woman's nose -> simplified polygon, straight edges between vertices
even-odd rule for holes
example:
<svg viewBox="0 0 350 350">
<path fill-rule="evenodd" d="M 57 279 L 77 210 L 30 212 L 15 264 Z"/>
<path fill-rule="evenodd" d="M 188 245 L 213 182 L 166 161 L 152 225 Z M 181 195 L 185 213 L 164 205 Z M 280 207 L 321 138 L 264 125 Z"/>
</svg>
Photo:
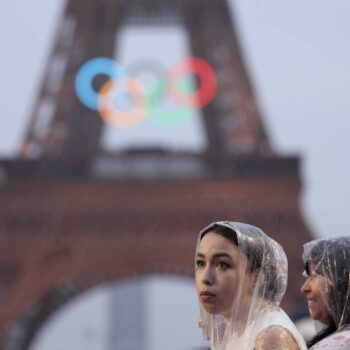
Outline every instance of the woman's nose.
<svg viewBox="0 0 350 350">
<path fill-rule="evenodd" d="M 309 279 L 306 279 L 302 286 L 301 285 L 300 291 L 305 294 L 309 292 L 310 290 L 310 288 Z"/>
<path fill-rule="evenodd" d="M 212 285 L 214 281 L 214 277 L 213 272 L 210 266 L 207 266 L 203 272 L 202 279 L 202 283 L 206 285 Z"/>
</svg>

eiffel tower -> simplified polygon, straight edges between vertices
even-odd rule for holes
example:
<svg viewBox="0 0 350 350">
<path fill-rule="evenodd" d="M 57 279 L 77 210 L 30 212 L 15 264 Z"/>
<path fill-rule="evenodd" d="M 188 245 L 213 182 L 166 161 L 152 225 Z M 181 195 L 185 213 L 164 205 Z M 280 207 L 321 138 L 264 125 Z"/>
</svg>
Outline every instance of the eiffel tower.
<svg viewBox="0 0 350 350">
<path fill-rule="evenodd" d="M 215 100 L 203 110 L 206 132 L 209 146 L 208 150 L 212 153 L 224 152 L 237 153 L 261 153 L 270 151 L 269 142 L 260 117 L 237 41 L 234 36 L 234 30 L 226 1 L 220 0 L 214 3 L 205 4 L 200 1 L 169 1 L 133 1 L 113 0 L 89 1 L 82 6 L 81 1 L 71 0 L 68 5 L 59 29 L 55 47 L 52 53 L 39 97 L 35 106 L 24 143 L 23 152 L 24 156 L 30 157 L 31 153 L 45 157 L 70 157 L 74 155 L 93 155 L 98 152 L 103 122 L 96 116 L 96 112 L 87 110 L 74 96 L 74 80 L 78 70 L 89 59 L 100 56 L 113 57 L 115 50 L 115 38 L 119 31 L 127 24 L 157 25 L 159 21 L 167 23 L 177 21 L 182 24 L 188 35 L 193 56 L 198 56 L 209 62 L 218 74 L 218 90 Z"/>
<path fill-rule="evenodd" d="M 19 158 L 0 162 L 4 180 L 0 190 L 0 341 L 4 350 L 23 350 L 27 348 L 42 325 L 60 306 L 87 289 L 105 282 L 154 273 L 173 274 L 192 277 L 194 245 L 198 230 L 211 221 L 225 219 L 247 222 L 260 227 L 285 247 L 290 262 L 290 284 L 283 304 L 290 313 L 306 309 L 296 286 L 301 284 L 300 275 L 302 268 L 300 258 L 302 244 L 312 236 L 302 217 L 299 204 L 302 187 L 299 172 L 299 157 L 279 157 L 273 150 L 261 117 L 241 52 L 236 31 L 226 0 L 204 1 L 196 0 L 69 0 L 60 20 L 55 41 L 28 126 Z M 214 69 L 217 80 L 217 90 L 213 100 L 201 108 L 208 147 L 201 152 L 175 152 L 151 149 L 107 155 L 101 147 L 101 139 L 104 123 L 95 110 L 87 108 L 77 97 L 75 81 L 78 72 L 85 63 L 97 57 L 114 57 L 116 38 L 125 25 L 165 26 L 171 23 L 181 24 L 188 36 L 192 56 L 201 58 Z M 105 182 L 100 179 L 99 164 L 107 161 L 112 174 Z M 99 76 L 95 85 L 104 86 L 107 77 Z M 143 171 L 144 164 L 152 165 L 152 172 Z"/>
</svg>

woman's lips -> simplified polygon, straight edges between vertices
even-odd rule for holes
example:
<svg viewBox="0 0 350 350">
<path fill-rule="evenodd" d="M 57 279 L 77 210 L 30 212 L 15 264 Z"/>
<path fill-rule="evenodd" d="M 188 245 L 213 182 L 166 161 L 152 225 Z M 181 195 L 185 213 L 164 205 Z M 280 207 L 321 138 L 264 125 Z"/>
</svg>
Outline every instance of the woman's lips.
<svg viewBox="0 0 350 350">
<path fill-rule="evenodd" d="M 203 291 L 201 292 L 200 293 L 200 298 L 203 302 L 207 302 L 211 300 L 217 296 L 213 293 L 207 291 Z"/>
<path fill-rule="evenodd" d="M 309 311 L 311 315 L 314 314 L 315 310 L 317 310 L 318 306 L 317 304 L 317 300 L 313 299 L 309 299 L 307 300 Z"/>
</svg>

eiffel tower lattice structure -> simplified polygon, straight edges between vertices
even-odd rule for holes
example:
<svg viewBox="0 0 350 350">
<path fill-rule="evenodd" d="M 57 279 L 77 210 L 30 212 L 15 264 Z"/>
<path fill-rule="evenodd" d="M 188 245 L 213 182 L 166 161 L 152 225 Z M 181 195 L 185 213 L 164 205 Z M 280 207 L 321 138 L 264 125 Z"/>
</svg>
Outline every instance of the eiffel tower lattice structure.
<svg viewBox="0 0 350 350">
<path fill-rule="evenodd" d="M 193 258 L 197 231 L 210 222 L 224 218 L 250 223 L 260 227 L 284 246 L 289 260 L 289 287 L 283 304 L 290 313 L 306 308 L 299 292 L 302 243 L 312 238 L 302 216 L 299 204 L 302 187 L 299 171 L 299 157 L 279 157 L 273 150 L 251 86 L 228 5 L 225 0 L 206 1 L 198 0 L 68 0 L 59 24 L 56 37 L 18 159 L 0 161 L 1 184 L 0 193 L 0 339 L 2 350 L 24 350 L 28 348 L 40 328 L 59 307 L 89 288 L 106 282 L 157 273 L 193 277 Z M 104 124 L 95 111 L 87 108 L 78 99 L 75 90 L 75 76 L 84 63 L 96 57 L 114 57 L 117 34 L 127 25 L 164 26 L 170 23 L 180 23 L 188 37 L 192 56 L 200 57 L 212 66 L 217 76 L 217 91 L 213 100 L 201 109 L 207 146 L 202 152 L 174 152 L 152 149 L 106 154 L 100 146 Z M 98 76 L 96 84 L 101 86 L 106 77 Z"/>
</svg>

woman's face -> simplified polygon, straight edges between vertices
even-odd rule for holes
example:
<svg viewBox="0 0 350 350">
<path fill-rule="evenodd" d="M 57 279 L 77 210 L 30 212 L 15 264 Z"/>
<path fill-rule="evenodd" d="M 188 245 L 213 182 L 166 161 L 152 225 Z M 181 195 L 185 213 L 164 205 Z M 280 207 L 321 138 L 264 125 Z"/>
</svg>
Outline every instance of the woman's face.
<svg viewBox="0 0 350 350">
<path fill-rule="evenodd" d="M 326 325 L 329 325 L 330 321 L 330 315 L 327 307 L 325 297 L 326 299 L 327 282 L 325 277 L 315 272 L 311 272 L 304 283 L 301 288 L 301 292 L 305 294 L 308 304 L 310 315 L 312 319 L 317 320 L 321 322 Z"/>
<path fill-rule="evenodd" d="M 201 303 L 208 313 L 215 314 L 224 314 L 232 310 L 234 301 L 239 289 L 240 284 L 239 277 L 239 272 L 240 264 L 247 263 L 247 259 L 241 254 L 236 246 L 230 241 L 221 235 L 213 232 L 208 232 L 202 239 L 199 245 L 196 257 L 196 270 L 195 275 L 196 285 L 196 289 Z"/>
</svg>

